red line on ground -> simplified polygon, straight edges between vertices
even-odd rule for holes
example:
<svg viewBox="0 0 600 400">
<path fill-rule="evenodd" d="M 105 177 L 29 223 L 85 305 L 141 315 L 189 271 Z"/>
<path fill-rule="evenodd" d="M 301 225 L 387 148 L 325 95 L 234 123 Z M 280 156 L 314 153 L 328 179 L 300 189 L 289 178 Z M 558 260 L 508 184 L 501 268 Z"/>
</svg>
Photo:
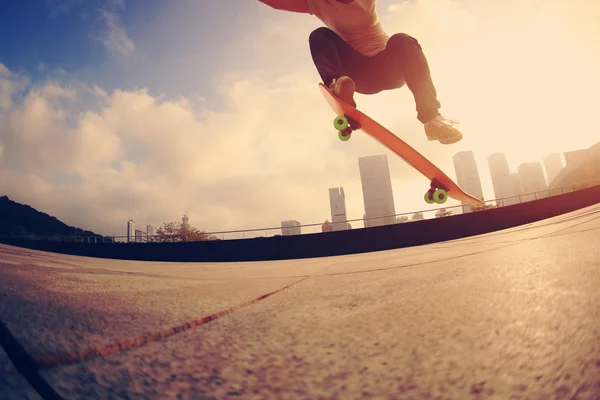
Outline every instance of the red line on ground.
<svg viewBox="0 0 600 400">
<path fill-rule="evenodd" d="M 141 347 L 149 343 L 158 341 L 193 328 L 200 326 L 263 300 L 269 297 L 293 286 L 307 279 L 308 275 L 306 277 L 278 289 L 274 291 L 260 296 L 252 300 L 216 313 L 172 327 L 160 331 L 122 340 L 116 343 L 83 350 L 77 352 L 53 355 L 42 356 L 36 360 L 37 367 L 41 370 L 77 363 L 108 355 L 113 353 L 126 351 Z"/>
</svg>

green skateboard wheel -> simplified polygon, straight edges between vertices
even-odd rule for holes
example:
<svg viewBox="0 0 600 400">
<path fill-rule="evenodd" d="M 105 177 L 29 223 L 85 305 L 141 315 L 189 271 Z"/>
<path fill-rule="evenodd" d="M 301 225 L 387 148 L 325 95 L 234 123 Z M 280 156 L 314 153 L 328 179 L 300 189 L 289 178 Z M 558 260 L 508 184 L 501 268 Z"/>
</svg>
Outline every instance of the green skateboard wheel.
<svg viewBox="0 0 600 400">
<path fill-rule="evenodd" d="M 338 132 L 338 136 L 340 140 L 344 141 L 348 141 L 351 137 L 351 133 L 343 133 L 345 132 L 341 130 L 339 131 Z"/>
<path fill-rule="evenodd" d="M 336 130 L 342 131 L 346 129 L 348 127 L 349 123 L 348 119 L 346 117 L 342 116 L 338 116 L 334 119 L 333 123 Z"/>
<path fill-rule="evenodd" d="M 425 202 L 429 204 L 433 204 L 435 202 L 433 198 L 430 195 L 430 191 L 426 192 L 424 196 Z"/>
<path fill-rule="evenodd" d="M 444 204 L 447 200 L 448 198 L 447 193 L 446 191 L 442 189 L 439 189 L 434 192 L 433 199 L 437 204 Z"/>
</svg>

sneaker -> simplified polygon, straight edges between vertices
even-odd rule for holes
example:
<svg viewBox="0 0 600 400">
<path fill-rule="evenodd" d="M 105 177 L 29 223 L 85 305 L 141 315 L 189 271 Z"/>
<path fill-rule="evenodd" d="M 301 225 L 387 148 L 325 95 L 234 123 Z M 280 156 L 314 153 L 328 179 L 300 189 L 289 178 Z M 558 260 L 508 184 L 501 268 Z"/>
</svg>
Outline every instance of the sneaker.
<svg viewBox="0 0 600 400">
<path fill-rule="evenodd" d="M 355 89 L 355 84 L 352 79 L 346 76 L 343 76 L 337 79 L 334 79 L 329 88 L 341 100 L 355 108 L 356 108 L 356 103 L 353 97 Z"/>
<path fill-rule="evenodd" d="M 424 128 L 429 141 L 437 140 L 444 144 L 451 144 L 460 141 L 462 138 L 462 133 L 452 126 L 457 123 L 458 125 L 459 121 L 451 120 L 439 115 L 424 123 Z"/>
</svg>

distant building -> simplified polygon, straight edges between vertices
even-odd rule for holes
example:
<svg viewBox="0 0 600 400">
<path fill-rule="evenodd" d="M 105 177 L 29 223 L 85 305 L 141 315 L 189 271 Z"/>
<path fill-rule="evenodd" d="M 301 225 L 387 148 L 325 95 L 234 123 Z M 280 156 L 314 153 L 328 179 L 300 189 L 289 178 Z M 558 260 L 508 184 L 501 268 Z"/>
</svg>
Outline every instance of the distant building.
<svg viewBox="0 0 600 400">
<path fill-rule="evenodd" d="M 135 221 L 130 219 L 127 224 L 127 242 L 130 243 L 135 242 Z"/>
<path fill-rule="evenodd" d="M 345 196 L 344 191 L 342 187 L 336 188 L 330 188 L 329 191 L 330 206 L 332 222 L 332 227 L 333 231 L 339 231 L 348 229 L 346 208 Z"/>
<path fill-rule="evenodd" d="M 186 229 L 188 229 L 190 228 L 189 219 L 187 215 L 184 215 L 182 218 L 182 227 Z"/>
<path fill-rule="evenodd" d="M 583 188 L 600 184 L 600 141 L 586 150 L 581 150 L 573 152 L 565 153 L 565 157 L 567 164 L 554 180 L 550 183 L 549 187 L 552 195 L 556 195 Z M 584 156 L 583 152 L 587 153 Z"/>
<path fill-rule="evenodd" d="M 512 183 L 513 192 L 515 196 L 519 196 L 517 202 L 520 203 L 521 201 L 520 195 L 524 194 L 523 187 L 521 180 L 521 178 L 518 172 L 514 172 L 516 173 L 511 173 L 511 185 Z"/>
<path fill-rule="evenodd" d="M 488 156 L 488 164 L 493 186 L 495 199 L 497 199 L 498 205 L 503 206 L 511 205 L 517 203 L 517 198 L 513 197 L 515 196 L 511 174 L 506 156 L 502 153 L 496 153 Z"/>
<path fill-rule="evenodd" d="M 322 232 L 332 232 L 333 230 L 332 224 L 327 220 L 322 224 Z"/>
<path fill-rule="evenodd" d="M 587 149 L 583 149 L 581 150 L 576 150 L 564 153 L 565 159 L 567 166 L 576 167 L 589 161 L 589 155 Z"/>
<path fill-rule="evenodd" d="M 544 174 L 541 162 L 529 162 L 519 165 L 518 169 L 523 191 L 526 195 L 523 201 L 531 201 L 537 199 L 543 198 L 548 196 L 548 193 L 529 194 L 532 193 L 542 191 L 547 188 Z"/>
<path fill-rule="evenodd" d="M 546 173 L 547 183 L 549 186 L 552 182 L 564 167 L 561 155 L 556 153 L 545 156 L 543 160 L 544 165 Z"/>
<path fill-rule="evenodd" d="M 140 243 L 144 241 L 143 240 L 144 235 L 143 231 L 136 229 L 135 232 L 135 241 L 136 243 Z"/>
<path fill-rule="evenodd" d="M 359 158 L 359 166 L 363 196 L 365 211 L 364 224 L 365 222 L 365 228 L 393 224 L 396 222 L 395 209 L 391 179 L 387 157 L 386 155 L 379 155 Z"/>
<path fill-rule="evenodd" d="M 290 220 L 288 221 L 282 221 L 281 223 L 282 231 L 282 235 L 284 236 L 299 235 L 301 234 L 301 226 L 300 222 L 294 220 Z"/>
<path fill-rule="evenodd" d="M 453 158 L 453 159 L 457 181 L 457 183 L 463 190 L 479 199 L 483 200 L 483 191 L 477 166 L 474 155 L 472 151 L 457 152 Z M 463 213 L 471 212 L 471 206 L 463 202 Z"/>
</svg>

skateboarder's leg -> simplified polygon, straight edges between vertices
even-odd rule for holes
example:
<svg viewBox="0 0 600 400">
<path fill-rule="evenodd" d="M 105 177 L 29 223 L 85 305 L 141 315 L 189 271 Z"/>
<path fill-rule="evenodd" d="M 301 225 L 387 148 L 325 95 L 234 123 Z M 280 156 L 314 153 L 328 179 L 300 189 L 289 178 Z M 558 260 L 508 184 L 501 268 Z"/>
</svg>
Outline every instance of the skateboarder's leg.
<svg viewBox="0 0 600 400">
<path fill-rule="evenodd" d="M 382 89 L 374 90 L 370 87 L 368 76 L 372 76 L 370 80 L 374 81 L 373 76 L 377 76 L 374 60 L 361 54 L 355 50 L 333 31 L 325 27 L 320 27 L 311 33 L 309 39 L 310 50 L 315 65 L 324 85 L 330 87 L 343 100 L 355 106 L 353 95 L 355 89 L 361 93 L 374 93 Z M 337 80 L 335 87 L 331 85 Z M 352 81 L 344 78 L 350 77 Z"/>
<path fill-rule="evenodd" d="M 386 52 L 389 60 L 388 67 L 390 69 L 388 73 L 402 78 L 413 94 L 416 104 L 416 108 L 418 113 L 417 118 L 424 123 L 439 114 L 439 109 L 441 105 L 436 97 L 437 93 L 432 80 L 428 63 L 420 45 L 417 40 L 406 34 L 401 33 L 391 36 L 387 44 Z"/>
<path fill-rule="evenodd" d="M 349 52 L 347 48 L 348 46 L 336 33 L 329 29 L 324 27 L 320 27 L 313 31 L 309 37 L 309 45 L 313 61 L 318 72 L 322 80 L 324 85 L 329 87 L 334 80 L 344 75 L 344 65 L 342 61 L 342 55 Z"/>
<path fill-rule="evenodd" d="M 448 120 L 441 116 L 439 110 L 441 106 L 437 98 L 437 93 L 432 80 L 429 65 L 421 47 L 416 39 L 406 34 L 400 33 L 390 37 L 385 51 L 388 61 L 387 65 L 388 69 L 387 73 L 398 79 L 403 79 L 413 94 L 416 103 L 417 117 L 425 126 L 425 130 L 430 140 L 438 140 L 445 144 L 454 143 L 462 138 L 462 134 L 452 126 L 456 121 Z"/>
</svg>

